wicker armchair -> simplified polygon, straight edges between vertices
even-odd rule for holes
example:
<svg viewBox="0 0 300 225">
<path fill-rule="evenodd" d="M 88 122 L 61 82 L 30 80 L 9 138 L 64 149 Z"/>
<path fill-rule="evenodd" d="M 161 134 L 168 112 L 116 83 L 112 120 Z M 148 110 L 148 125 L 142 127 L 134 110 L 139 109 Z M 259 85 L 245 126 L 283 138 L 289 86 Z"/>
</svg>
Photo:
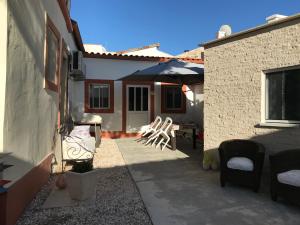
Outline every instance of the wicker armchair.
<svg viewBox="0 0 300 225">
<path fill-rule="evenodd" d="M 252 188 L 256 192 L 258 192 L 260 184 L 260 180 L 264 161 L 265 151 L 264 146 L 258 143 L 248 140 L 242 140 L 236 139 L 222 142 L 219 147 L 220 165 L 220 178 L 221 186 L 224 187 L 226 182 L 229 182 L 245 186 Z M 242 158 L 248 160 L 249 163 L 251 163 L 252 168 L 248 170 L 239 169 L 235 168 L 230 168 L 228 164 L 229 161 L 237 158 Z"/>
<path fill-rule="evenodd" d="M 300 188 L 299 184 L 300 156 L 300 149 L 291 149 L 274 154 L 269 156 L 271 169 L 271 196 L 272 200 L 276 201 L 278 195 L 284 197 L 288 200 L 296 204 L 300 204 Z M 277 179 L 280 179 L 278 175 L 283 174 L 290 171 L 295 171 L 299 173 L 297 175 L 292 177 L 298 179 L 298 185 L 292 185 L 287 183 L 281 182 Z"/>
</svg>

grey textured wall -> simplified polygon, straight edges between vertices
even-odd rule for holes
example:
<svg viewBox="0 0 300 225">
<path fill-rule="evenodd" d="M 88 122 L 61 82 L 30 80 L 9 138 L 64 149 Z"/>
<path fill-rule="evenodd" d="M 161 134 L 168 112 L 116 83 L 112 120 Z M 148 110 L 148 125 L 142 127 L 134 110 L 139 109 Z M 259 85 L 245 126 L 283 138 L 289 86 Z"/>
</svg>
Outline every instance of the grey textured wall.
<svg viewBox="0 0 300 225">
<path fill-rule="evenodd" d="M 274 26 L 258 32 L 212 47 L 205 50 L 205 73 L 204 96 L 204 109 L 205 151 L 213 153 L 204 160 L 207 166 L 213 162 L 212 156 L 215 157 L 215 150 L 223 140 L 237 138 L 252 139 L 264 144 L 266 146 L 268 153 L 275 152 L 289 148 L 300 148 L 300 128 L 260 128 L 255 126 L 261 122 L 262 86 L 263 71 L 278 68 L 300 65 L 300 20 L 285 24 Z"/>
</svg>

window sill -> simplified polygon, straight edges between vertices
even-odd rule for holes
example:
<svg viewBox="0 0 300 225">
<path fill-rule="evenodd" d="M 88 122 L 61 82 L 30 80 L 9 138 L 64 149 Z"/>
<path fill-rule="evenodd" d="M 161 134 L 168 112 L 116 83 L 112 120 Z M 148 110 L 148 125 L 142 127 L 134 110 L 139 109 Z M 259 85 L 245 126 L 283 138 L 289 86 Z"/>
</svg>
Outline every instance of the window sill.
<svg viewBox="0 0 300 225">
<path fill-rule="evenodd" d="M 86 108 L 84 112 L 87 113 L 114 113 L 114 109 L 113 108 L 105 109 L 94 109 Z"/>
<path fill-rule="evenodd" d="M 179 114 L 183 114 L 186 113 L 186 110 L 184 109 L 181 109 L 177 110 L 161 110 L 162 115 L 163 113 L 168 114 L 177 114 L 175 113 Z"/>
<path fill-rule="evenodd" d="M 264 122 L 260 123 L 254 126 L 257 128 L 300 128 L 300 124 L 294 123 L 276 123 L 272 122 L 274 123 L 268 122 Z"/>
</svg>

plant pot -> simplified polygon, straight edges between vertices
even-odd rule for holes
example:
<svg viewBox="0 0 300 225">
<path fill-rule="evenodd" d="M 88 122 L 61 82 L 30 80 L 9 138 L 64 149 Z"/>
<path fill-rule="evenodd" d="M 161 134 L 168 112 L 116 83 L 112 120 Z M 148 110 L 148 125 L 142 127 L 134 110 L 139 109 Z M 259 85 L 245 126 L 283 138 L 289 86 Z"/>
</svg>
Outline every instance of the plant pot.
<svg viewBox="0 0 300 225">
<path fill-rule="evenodd" d="M 66 171 L 66 179 L 67 187 L 70 197 L 75 200 L 85 200 L 92 197 L 95 193 L 96 189 L 97 179 L 96 170 L 93 170 L 88 172 L 82 173 L 78 173 L 70 171 Z"/>
</svg>

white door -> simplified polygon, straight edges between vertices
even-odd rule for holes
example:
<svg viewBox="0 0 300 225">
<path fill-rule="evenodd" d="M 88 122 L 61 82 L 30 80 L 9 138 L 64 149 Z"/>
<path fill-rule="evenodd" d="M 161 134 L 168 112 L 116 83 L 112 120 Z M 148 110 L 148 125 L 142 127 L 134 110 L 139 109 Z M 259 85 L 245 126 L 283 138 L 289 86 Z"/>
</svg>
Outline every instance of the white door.
<svg viewBox="0 0 300 225">
<path fill-rule="evenodd" d="M 146 125 L 150 123 L 150 86 L 146 85 L 128 85 L 127 88 L 127 109 L 126 128 L 126 132 L 131 133 L 140 131 L 142 126 Z"/>
</svg>

